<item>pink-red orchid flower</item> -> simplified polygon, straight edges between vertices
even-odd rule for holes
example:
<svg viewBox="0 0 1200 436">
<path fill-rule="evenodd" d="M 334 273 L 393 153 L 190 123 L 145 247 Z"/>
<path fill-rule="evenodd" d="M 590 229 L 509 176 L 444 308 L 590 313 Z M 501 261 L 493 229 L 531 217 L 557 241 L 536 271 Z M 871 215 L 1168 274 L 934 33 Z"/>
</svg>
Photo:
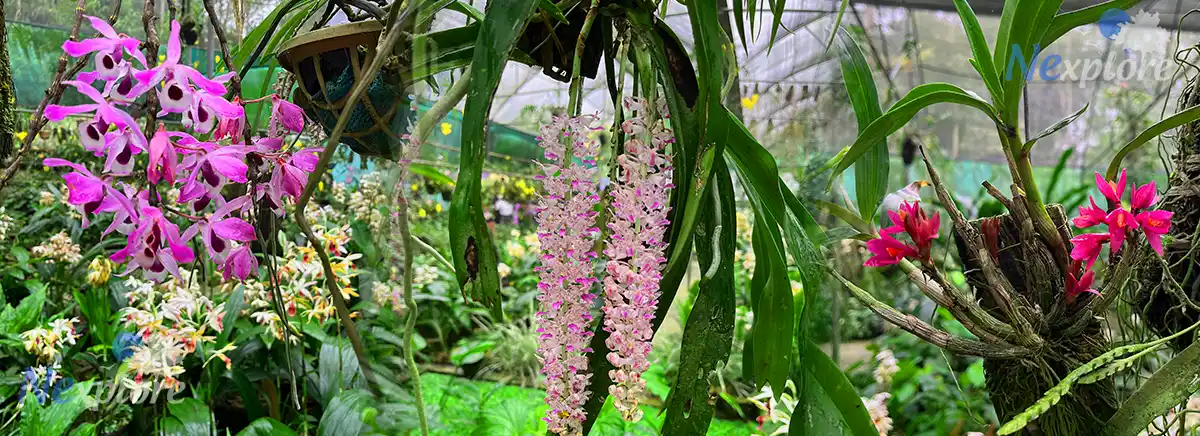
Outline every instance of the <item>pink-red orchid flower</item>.
<svg viewBox="0 0 1200 436">
<path fill-rule="evenodd" d="M 1164 254 L 1161 237 L 1170 230 L 1171 220 L 1174 212 L 1163 210 L 1151 210 L 1139 213 L 1136 217 L 1142 231 L 1146 236 L 1148 242 L 1157 254 L 1161 256 Z"/>
<path fill-rule="evenodd" d="M 1091 227 L 1106 221 L 1108 215 L 1107 211 L 1096 204 L 1093 198 L 1089 197 L 1090 207 L 1079 206 L 1079 216 L 1073 219 L 1073 224 L 1079 228 L 1086 228 Z"/>
<path fill-rule="evenodd" d="M 1126 184 L 1126 171 L 1123 169 L 1117 181 L 1108 181 L 1098 172 L 1094 173 L 1097 186 L 1103 196 L 1107 199 L 1110 209 L 1119 206 L 1125 190 Z"/>
<path fill-rule="evenodd" d="M 1091 287 L 1094 282 L 1094 273 L 1090 268 L 1080 274 L 1081 270 L 1082 262 L 1078 260 L 1072 262 L 1071 269 L 1068 273 L 1065 282 L 1067 304 L 1073 304 L 1078 296 L 1084 293 L 1089 293 L 1099 295 L 1099 292 Z"/>
<path fill-rule="evenodd" d="M 893 225 L 882 230 L 882 234 L 890 235 L 903 232 L 909 235 L 918 251 L 917 257 L 923 260 L 928 260 L 933 240 L 939 238 L 940 214 L 936 212 L 930 219 L 920 207 L 919 201 L 911 203 L 906 201 L 902 203 L 898 211 L 889 211 L 888 215 Z"/>
<path fill-rule="evenodd" d="M 916 257 L 918 253 L 917 249 L 892 237 L 890 234 L 884 233 L 879 238 L 873 239 L 867 242 L 867 248 L 874 255 L 864 263 L 864 266 L 873 267 L 877 267 L 893 265 L 905 258 Z"/>
<path fill-rule="evenodd" d="M 1090 233 L 1079 235 L 1071 239 L 1073 246 L 1070 256 L 1073 260 L 1082 261 L 1086 261 L 1089 270 L 1099 256 L 1104 244 L 1110 240 L 1110 234 L 1106 233 Z"/>
<path fill-rule="evenodd" d="M 1149 208 L 1154 205 L 1157 199 L 1156 186 L 1155 182 L 1152 181 L 1134 189 L 1134 193 L 1132 194 L 1131 209 L 1136 213 Z"/>
</svg>

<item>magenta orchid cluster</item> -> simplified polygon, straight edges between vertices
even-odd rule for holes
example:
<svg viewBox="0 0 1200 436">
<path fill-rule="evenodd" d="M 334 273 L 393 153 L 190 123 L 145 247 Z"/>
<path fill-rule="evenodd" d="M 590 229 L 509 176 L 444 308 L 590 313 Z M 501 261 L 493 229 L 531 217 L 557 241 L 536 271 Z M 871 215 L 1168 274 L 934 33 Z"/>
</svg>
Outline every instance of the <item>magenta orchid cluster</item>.
<svg viewBox="0 0 1200 436">
<path fill-rule="evenodd" d="M 101 214 L 114 214 L 104 234 L 115 232 L 126 236 L 128 245 L 111 255 L 112 261 L 129 263 L 122 275 L 141 269 L 147 279 L 162 281 L 169 275 L 180 279 L 179 266 L 196 260 L 188 243 L 198 236 L 212 262 L 218 265 L 227 280 L 233 275 L 242 280 L 257 273 L 257 261 L 247 244 L 255 239 L 255 228 L 242 218 L 257 203 L 266 204 L 278 217 L 284 215 L 284 198 L 299 198 L 310 173 L 315 169 L 319 149 L 285 150 L 283 139 L 289 133 L 298 133 L 304 128 L 304 113 L 298 106 L 273 96 L 270 136 L 244 142 L 245 112 L 241 100 L 227 101 L 225 84 L 234 76 L 230 73 L 210 79 L 181 61 L 180 24 L 172 21 L 164 62 L 151 68 L 139 49 L 141 41 L 116 32 L 104 19 L 86 17 L 101 38 L 65 42 L 62 49 L 71 57 L 94 56 L 95 69 L 64 82 L 92 101 L 88 104 L 73 106 L 48 105 L 44 116 L 55 122 L 72 115 L 89 115 L 78 127 L 83 147 L 105 161 L 96 173 L 84 165 L 53 157 L 43 160 L 47 167 L 68 167 L 73 171 L 63 175 L 68 188 L 68 203 L 80 210 L 84 226 Z M 149 140 L 132 116 L 123 109 L 153 90 L 161 105 L 158 117 L 179 114 L 185 131 L 171 131 L 161 122 Z M 268 183 L 245 187 L 245 194 L 228 200 L 221 191 L 230 184 L 250 184 L 251 165 L 257 174 L 272 174 Z M 171 201 L 162 193 L 178 189 L 178 198 Z M 182 232 L 174 219 L 191 224 Z M 137 160 L 139 154 L 147 154 L 145 161 Z M 98 80 L 104 85 L 100 89 L 93 86 Z"/>
<path fill-rule="evenodd" d="M 911 203 L 904 201 L 898 211 L 888 211 L 888 216 L 893 225 L 883 229 L 879 237 L 868 241 L 866 245 L 872 256 L 863 265 L 870 267 L 879 267 L 893 265 L 904 259 L 915 259 L 929 263 L 932 244 L 939 236 L 940 220 L 939 213 L 935 213 L 930 219 L 920 207 L 919 201 Z M 908 243 L 899 240 L 891 235 L 904 233 L 908 235 L 912 242 Z"/>
<path fill-rule="evenodd" d="M 1128 207 L 1121 202 L 1126 188 L 1126 171 L 1122 170 L 1117 181 L 1108 181 L 1098 172 L 1094 177 L 1098 188 L 1107 201 L 1107 208 L 1100 208 L 1093 199 L 1089 197 L 1090 206 L 1079 206 L 1079 216 L 1073 219 L 1073 224 L 1080 229 L 1104 224 L 1109 228 L 1107 233 L 1085 233 L 1071 239 L 1073 246 L 1070 254 L 1073 263 L 1066 279 L 1067 300 L 1072 303 L 1081 293 L 1099 293 L 1090 287 L 1094 280 L 1093 265 L 1099 257 L 1105 244 L 1110 244 L 1110 254 L 1118 253 L 1125 240 L 1139 232 L 1146 236 L 1147 242 L 1159 256 L 1163 256 L 1162 236 L 1169 231 L 1173 212 L 1164 210 L 1151 210 L 1158 198 L 1154 181 L 1132 189 L 1131 201 Z"/>
<path fill-rule="evenodd" d="M 587 115 L 578 117 L 555 117 L 552 123 L 543 127 L 539 140 L 549 164 L 543 164 L 543 192 L 536 211 L 542 252 L 541 265 L 536 268 L 540 275 L 539 350 L 545 378 L 548 428 L 558 434 L 580 434 L 587 413 L 582 408 L 587 399 L 590 379 L 587 356 L 593 318 L 591 310 L 596 297 L 591 288 L 599 281 L 594 275 L 594 263 L 599 256 L 591 250 L 601 230 L 594 226 L 600 197 L 595 180 L 599 144 L 588 137 L 595 129 L 596 116 Z M 661 119 L 649 125 L 644 116 L 647 103 L 638 99 L 627 99 L 623 106 L 635 115 L 621 124 L 629 139 L 617 161 L 620 173 L 612 189 L 610 235 L 605 252 L 604 304 L 607 358 L 614 368 L 609 374 L 614 383 L 608 390 L 625 419 L 635 422 L 642 417 L 637 398 L 646 389 L 641 374 L 649 367 L 647 357 L 651 349 L 652 324 L 659 294 L 659 283 L 665 262 L 665 231 L 669 223 L 667 202 L 672 180 L 671 160 L 662 151 L 674 139 Z"/>
</svg>

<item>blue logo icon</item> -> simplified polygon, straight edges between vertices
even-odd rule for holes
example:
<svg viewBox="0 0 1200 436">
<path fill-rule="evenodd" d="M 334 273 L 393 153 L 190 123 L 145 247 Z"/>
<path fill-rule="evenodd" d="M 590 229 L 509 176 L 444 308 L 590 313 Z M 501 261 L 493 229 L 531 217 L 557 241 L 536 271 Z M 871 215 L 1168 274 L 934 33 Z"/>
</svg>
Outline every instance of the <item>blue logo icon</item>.
<svg viewBox="0 0 1200 436">
<path fill-rule="evenodd" d="M 1101 35 L 1111 40 L 1115 40 L 1117 36 L 1121 31 L 1121 25 L 1132 23 L 1132 17 L 1123 10 L 1114 8 L 1105 11 L 1098 23 L 1099 28 Z"/>
</svg>

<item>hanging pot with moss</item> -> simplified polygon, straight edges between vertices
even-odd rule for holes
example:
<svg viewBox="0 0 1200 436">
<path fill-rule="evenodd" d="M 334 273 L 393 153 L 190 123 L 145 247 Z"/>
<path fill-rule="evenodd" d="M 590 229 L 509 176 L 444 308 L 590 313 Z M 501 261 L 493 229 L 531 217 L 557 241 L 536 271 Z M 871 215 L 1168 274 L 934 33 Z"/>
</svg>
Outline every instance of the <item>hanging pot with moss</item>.
<svg viewBox="0 0 1200 436">
<path fill-rule="evenodd" d="M 389 60 L 375 77 L 362 77 L 364 71 L 377 55 L 376 47 L 383 25 L 374 19 L 323 28 L 298 35 L 283 44 L 277 57 L 282 67 L 297 77 L 297 85 L 292 96 L 293 101 L 304 109 L 308 117 L 320 123 L 326 134 L 330 134 L 343 110 L 353 110 L 340 141 L 361 155 L 398 160 L 402 136 L 409 132 L 411 121 L 411 107 L 405 91 L 412 81 L 404 60 L 397 57 Z M 361 80 L 372 80 L 365 96 L 352 108 L 347 109 L 345 104 L 354 85 Z"/>
</svg>

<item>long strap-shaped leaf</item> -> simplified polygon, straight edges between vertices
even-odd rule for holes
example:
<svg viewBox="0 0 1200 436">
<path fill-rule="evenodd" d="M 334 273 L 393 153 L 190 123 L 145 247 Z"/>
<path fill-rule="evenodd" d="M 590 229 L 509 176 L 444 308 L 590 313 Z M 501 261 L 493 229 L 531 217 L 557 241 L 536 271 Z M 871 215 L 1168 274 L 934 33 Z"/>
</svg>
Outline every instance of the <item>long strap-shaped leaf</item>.
<svg viewBox="0 0 1200 436">
<path fill-rule="evenodd" d="M 1124 157 L 1160 135 L 1175 128 L 1200 120 L 1200 105 L 1196 105 L 1175 114 L 1147 128 L 1120 149 L 1109 165 L 1106 174 L 1109 180 L 1114 180 L 1119 170 Z"/>
<path fill-rule="evenodd" d="M 851 146 L 838 155 L 834 169 L 830 177 L 830 186 L 838 176 L 857 161 L 880 140 L 900 129 L 914 117 L 920 110 L 937 103 L 954 103 L 976 108 L 983 112 L 993 120 L 997 122 L 997 116 L 991 105 L 975 94 L 950 84 L 942 83 L 931 83 L 915 87 L 884 114 L 866 127 Z"/>
<path fill-rule="evenodd" d="M 971 48 L 973 58 L 971 62 L 983 80 L 993 99 L 1000 99 L 1003 95 L 1003 91 L 993 59 L 985 37 L 976 15 L 966 0 L 954 0 L 955 5 Z"/>
<path fill-rule="evenodd" d="M 816 435 L 849 434 L 857 436 L 875 436 L 879 434 L 874 425 L 855 388 L 832 360 L 814 343 L 807 341 L 801 348 L 803 366 L 792 372 L 800 393 L 800 400 L 791 415 L 792 419 L 789 429 L 789 435 Z"/>
<path fill-rule="evenodd" d="M 707 207 L 695 236 L 697 257 L 702 273 L 696 298 L 684 329 L 680 349 L 679 370 L 666 405 L 666 418 L 661 430 L 664 435 L 698 435 L 706 433 L 714 413 L 713 405 L 709 404 L 710 388 L 709 374 L 723 367 L 728 358 L 733 337 L 734 316 L 736 308 L 734 282 L 735 220 L 733 187 L 729 171 L 723 160 L 718 156 L 713 173 L 713 186 Z"/>
<path fill-rule="evenodd" d="M 1124 10 L 1137 5 L 1142 0 L 1111 0 L 1102 3 L 1065 13 L 1055 15 L 1048 30 L 1041 40 L 1041 47 L 1045 48 L 1071 30 L 1080 26 L 1098 22 L 1105 12 L 1114 9 Z"/>
<path fill-rule="evenodd" d="M 493 241 L 483 214 L 481 191 L 482 168 L 486 155 L 486 126 L 493 98 L 510 53 L 535 6 L 535 0 L 511 0 L 502 3 L 488 3 L 476 42 L 472 65 L 471 80 L 464 111 L 462 141 L 458 178 L 450 206 L 450 239 L 457 281 L 464 291 L 470 290 L 472 297 L 488 306 L 496 319 L 503 319 L 496 254 Z"/>
<path fill-rule="evenodd" d="M 1005 3 L 1001 18 L 1001 24 L 997 35 L 993 58 L 993 62 L 998 72 L 1007 71 L 1011 63 L 1013 67 L 1013 74 L 1002 74 L 1002 96 L 997 96 L 995 102 L 1000 118 L 1007 126 L 1016 126 L 1019 104 L 1026 81 L 1025 72 L 1017 69 L 1022 62 L 1032 63 L 1036 45 L 1040 43 L 1047 30 L 1054 15 L 1061 7 L 1063 0 L 1010 0 Z M 1013 48 L 1019 49 L 1022 59 L 1015 59 L 1016 53 Z"/>
<path fill-rule="evenodd" d="M 882 111 L 875 82 L 868 64 L 859 46 L 844 29 L 837 29 L 837 39 L 842 77 L 856 117 L 859 133 L 863 133 L 869 125 L 882 115 Z M 890 167 L 887 143 L 885 137 L 867 147 L 863 155 L 855 165 L 855 186 L 859 209 L 863 219 L 872 220 L 876 209 L 887 192 L 888 175 Z"/>
</svg>

